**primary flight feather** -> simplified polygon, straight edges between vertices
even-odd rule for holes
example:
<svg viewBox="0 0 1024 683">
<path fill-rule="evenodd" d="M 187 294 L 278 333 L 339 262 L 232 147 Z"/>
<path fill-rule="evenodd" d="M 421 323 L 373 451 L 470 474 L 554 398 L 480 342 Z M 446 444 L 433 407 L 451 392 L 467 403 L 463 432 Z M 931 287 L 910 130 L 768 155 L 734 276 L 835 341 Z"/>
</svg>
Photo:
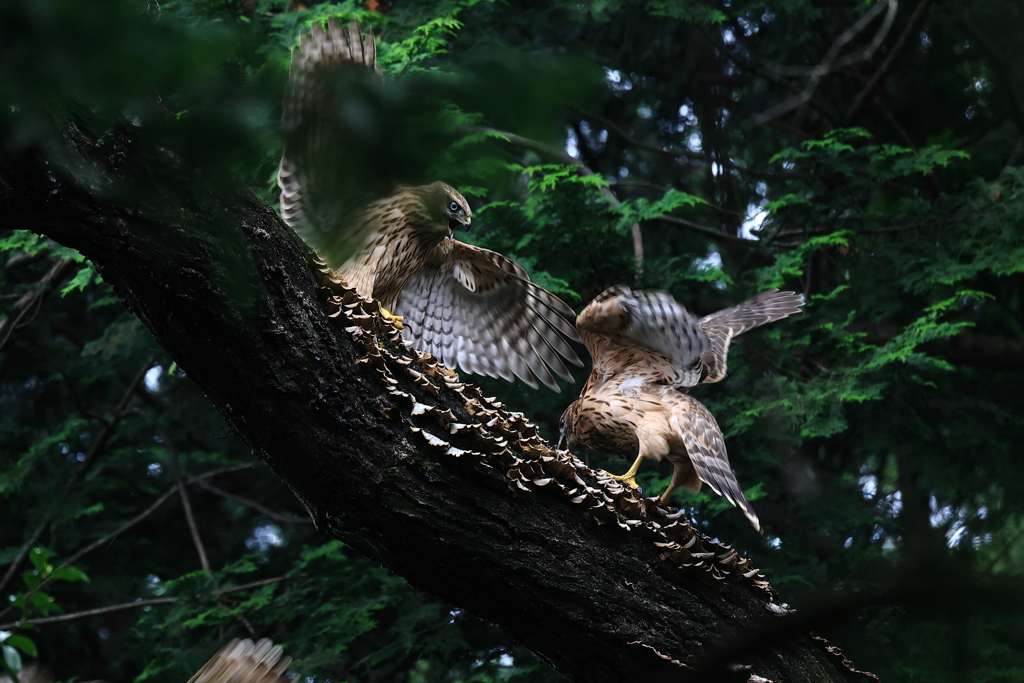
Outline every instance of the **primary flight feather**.
<svg viewBox="0 0 1024 683">
<path fill-rule="evenodd" d="M 276 646 L 268 639 L 261 639 L 255 643 L 250 639 L 241 640 L 235 639 L 226 645 L 189 679 L 188 683 L 291 683 L 294 677 L 286 673 L 292 657 L 283 657 L 281 645 Z"/>
</svg>

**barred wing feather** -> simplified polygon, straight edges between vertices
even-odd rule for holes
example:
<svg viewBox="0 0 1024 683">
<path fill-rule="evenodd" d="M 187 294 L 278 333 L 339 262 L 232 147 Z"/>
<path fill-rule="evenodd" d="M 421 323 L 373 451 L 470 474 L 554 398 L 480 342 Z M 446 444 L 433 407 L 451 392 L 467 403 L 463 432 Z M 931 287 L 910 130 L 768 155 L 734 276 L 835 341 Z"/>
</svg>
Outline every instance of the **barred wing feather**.
<svg viewBox="0 0 1024 683">
<path fill-rule="evenodd" d="M 445 259 L 427 263 L 400 293 L 393 312 L 406 318 L 403 334 L 416 348 L 433 354 L 450 367 L 458 367 L 466 371 L 509 380 L 516 376 L 534 388 L 538 381 L 558 392 L 556 377 L 572 382 L 572 377 L 563 361 L 583 365 L 566 340 L 580 341 L 575 329 L 563 316 L 571 316 L 573 312 L 564 302 L 531 282 L 522 268 L 500 254 L 453 240 L 453 248 Z"/>
<path fill-rule="evenodd" d="M 705 374 L 700 381 L 706 383 L 718 381 L 725 377 L 727 365 L 727 355 L 730 343 L 734 337 L 758 326 L 801 312 L 803 304 L 803 297 L 795 292 L 773 289 L 764 292 L 734 307 L 713 313 L 701 319 L 698 324 L 710 341 L 710 349 L 701 356 L 705 369 Z"/>
<path fill-rule="evenodd" d="M 283 220 L 334 269 L 338 269 L 355 253 L 371 228 L 362 214 L 366 189 L 358 181 L 358 170 L 344 163 L 347 141 L 344 128 L 337 125 L 337 117 L 342 110 L 340 97 L 346 83 L 359 78 L 373 78 L 379 75 L 373 35 L 362 36 L 357 23 L 350 24 L 346 30 L 331 20 L 326 31 L 317 25 L 301 37 L 299 47 L 293 52 L 288 82 L 283 103 L 282 122 L 287 138 L 278 173 L 278 183 L 281 189 L 280 205 Z"/>
</svg>

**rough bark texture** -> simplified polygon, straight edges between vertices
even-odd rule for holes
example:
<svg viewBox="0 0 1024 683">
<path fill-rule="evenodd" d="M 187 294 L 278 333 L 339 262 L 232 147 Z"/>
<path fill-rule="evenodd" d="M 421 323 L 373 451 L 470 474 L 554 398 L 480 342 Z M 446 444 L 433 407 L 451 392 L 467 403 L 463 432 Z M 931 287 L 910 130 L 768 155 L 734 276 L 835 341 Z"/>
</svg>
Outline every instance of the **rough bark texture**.
<svg viewBox="0 0 1024 683">
<path fill-rule="evenodd" d="M 0 214 L 4 227 L 35 230 L 88 256 L 122 299 L 218 408 L 238 435 L 291 487 L 321 529 L 390 567 L 417 587 L 501 625 L 572 680 L 601 682 L 706 680 L 837 681 L 865 680 L 831 646 L 807 634 L 745 558 L 701 536 L 666 510 L 597 475 L 566 454 L 550 451 L 518 414 L 509 415 L 443 369 L 394 343 L 373 310 L 342 290 L 323 288 L 301 245 L 270 209 L 233 180 L 212 179 L 166 151 L 136 149 L 126 137 L 108 136 L 104 147 L 73 133 L 63 169 L 31 152 L 0 156 Z"/>
</svg>

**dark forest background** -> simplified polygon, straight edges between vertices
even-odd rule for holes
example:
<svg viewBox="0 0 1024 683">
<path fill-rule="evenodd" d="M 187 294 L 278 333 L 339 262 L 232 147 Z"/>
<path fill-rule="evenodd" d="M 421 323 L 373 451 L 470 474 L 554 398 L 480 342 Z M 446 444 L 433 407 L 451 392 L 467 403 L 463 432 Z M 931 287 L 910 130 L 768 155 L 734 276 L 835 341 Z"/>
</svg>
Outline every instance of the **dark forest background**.
<svg viewBox="0 0 1024 683">
<path fill-rule="evenodd" d="M 732 347 L 728 380 L 695 392 L 722 424 L 736 474 L 767 530 L 763 537 L 713 492 L 674 496 L 700 529 L 749 555 L 791 606 L 819 616 L 815 625 L 858 665 L 888 681 L 1019 681 L 1024 679 L 1024 366 L 1024 4 L 1020 0 L 863 2 L 858 0 L 520 2 L 412 1 L 323 4 L 189 0 L 82 3 L 65 0 L 25 0 L 0 7 L 0 128 L 5 154 L 32 146 L 58 150 L 59 130 L 50 124 L 72 108 L 93 125 L 124 125 L 176 139 L 192 163 L 228 165 L 271 205 L 282 137 L 277 125 L 290 48 L 311 21 L 358 19 L 377 33 L 381 64 L 394 86 L 391 116 L 378 118 L 381 137 L 430 154 L 407 155 L 470 197 L 476 216 L 468 240 L 509 255 L 578 310 L 605 287 L 620 283 L 664 289 L 701 315 L 772 287 L 793 288 L 806 296 L 806 314 L 748 335 Z M 183 681 L 229 637 L 270 636 L 296 658 L 294 668 L 312 681 L 554 681 L 562 678 L 494 626 L 429 596 L 316 531 L 293 496 L 227 429 L 219 415 L 81 256 L 34 235 L 0 225 L 0 635 L 8 668 L 38 659 L 56 680 Z M 554 439 L 560 414 L 583 382 L 559 393 L 486 379 L 479 383 Z M 666 486 L 670 465 L 645 465 L 639 480 L 649 493 Z M 620 472 L 627 464 L 595 453 L 580 453 L 591 465 Z"/>
</svg>

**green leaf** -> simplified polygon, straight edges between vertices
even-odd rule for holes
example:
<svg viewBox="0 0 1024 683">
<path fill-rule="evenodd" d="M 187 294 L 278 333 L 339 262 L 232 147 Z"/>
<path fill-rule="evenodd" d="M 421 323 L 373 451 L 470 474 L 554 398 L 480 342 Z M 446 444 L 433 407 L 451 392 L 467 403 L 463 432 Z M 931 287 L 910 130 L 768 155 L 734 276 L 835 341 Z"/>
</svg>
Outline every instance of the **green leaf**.
<svg viewBox="0 0 1024 683">
<path fill-rule="evenodd" d="M 47 548 L 36 547 L 32 549 L 29 554 L 29 558 L 35 569 L 44 575 L 53 568 L 47 564 L 49 559 L 55 552 Z"/>
<path fill-rule="evenodd" d="M 806 196 L 789 193 L 767 203 L 762 209 L 768 212 L 774 212 L 784 207 L 798 204 L 809 205 L 811 200 Z"/>
<path fill-rule="evenodd" d="M 61 580 L 71 582 L 89 582 L 88 576 L 81 570 L 73 566 L 65 566 L 57 569 L 50 574 L 50 578 L 57 580 Z"/>
<path fill-rule="evenodd" d="M 22 670 L 22 660 L 20 654 L 14 647 L 4 644 L 2 648 L 4 665 L 8 672 L 12 672 L 15 674 Z"/>
<path fill-rule="evenodd" d="M 18 635 L 11 635 L 4 641 L 5 645 L 8 645 L 18 649 L 26 655 L 30 657 L 37 657 L 38 655 L 35 643 L 30 639 L 24 636 Z"/>
<path fill-rule="evenodd" d="M 34 571 L 25 571 L 22 575 L 23 581 L 30 592 L 34 590 L 41 584 L 42 579 L 38 571 L 32 570 Z"/>
<path fill-rule="evenodd" d="M 86 263 L 83 267 L 79 268 L 72 279 L 61 289 L 61 295 L 62 297 L 76 290 L 83 291 L 90 285 L 102 283 L 102 279 L 91 263 Z"/>
<path fill-rule="evenodd" d="M 68 258 L 80 263 L 85 259 L 81 254 L 72 249 L 55 244 L 46 238 L 24 230 L 17 230 L 0 239 L 0 252 L 22 251 L 29 255 L 42 254 L 48 256 L 60 258 Z"/>
<path fill-rule="evenodd" d="M 56 603 L 53 597 L 46 593 L 42 592 L 33 592 L 30 598 L 32 607 L 42 616 L 46 616 L 53 613 L 62 611 L 60 607 Z"/>
</svg>

